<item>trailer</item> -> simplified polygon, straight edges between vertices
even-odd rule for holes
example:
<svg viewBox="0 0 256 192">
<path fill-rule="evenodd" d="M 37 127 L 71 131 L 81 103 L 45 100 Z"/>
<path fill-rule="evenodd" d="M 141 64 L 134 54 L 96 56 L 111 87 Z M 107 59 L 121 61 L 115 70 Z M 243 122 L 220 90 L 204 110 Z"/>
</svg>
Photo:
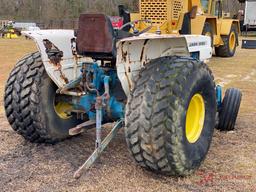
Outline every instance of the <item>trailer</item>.
<svg viewBox="0 0 256 192">
<path fill-rule="evenodd" d="M 256 16 L 255 12 L 256 8 L 256 0 L 247 0 L 245 3 L 244 25 L 246 29 L 246 36 L 248 31 L 248 30 L 252 29 L 256 29 Z"/>
</svg>

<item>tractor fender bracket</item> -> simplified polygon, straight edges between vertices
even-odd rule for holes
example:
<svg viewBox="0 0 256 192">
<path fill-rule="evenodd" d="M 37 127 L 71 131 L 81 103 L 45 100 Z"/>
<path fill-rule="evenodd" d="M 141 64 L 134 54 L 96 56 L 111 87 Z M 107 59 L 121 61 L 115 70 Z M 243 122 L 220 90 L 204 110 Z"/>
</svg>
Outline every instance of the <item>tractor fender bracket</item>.
<svg viewBox="0 0 256 192">
<path fill-rule="evenodd" d="M 26 31 L 22 32 L 22 34 L 34 40 L 41 55 L 42 61 L 44 65 L 46 72 L 56 85 L 60 88 L 64 87 L 66 84 L 78 78 L 80 74 L 81 65 L 75 51 L 75 46 L 74 42 L 75 38 L 73 30 L 40 30 L 38 31 Z"/>
</svg>

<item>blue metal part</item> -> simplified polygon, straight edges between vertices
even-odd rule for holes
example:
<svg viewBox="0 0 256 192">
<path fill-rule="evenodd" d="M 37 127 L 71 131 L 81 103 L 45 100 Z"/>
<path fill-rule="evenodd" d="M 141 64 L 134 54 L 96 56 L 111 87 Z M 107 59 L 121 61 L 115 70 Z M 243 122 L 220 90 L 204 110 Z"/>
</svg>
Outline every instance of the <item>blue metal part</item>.
<svg viewBox="0 0 256 192">
<path fill-rule="evenodd" d="M 86 76 L 87 80 L 90 80 L 90 86 L 98 92 L 90 92 L 84 96 L 78 97 L 73 97 L 73 104 L 75 109 L 84 111 L 88 116 L 90 120 L 96 120 L 96 111 L 95 106 L 97 97 L 101 96 L 103 99 L 103 106 L 101 110 L 102 116 L 102 121 L 115 121 L 124 118 L 124 113 L 125 107 L 124 103 L 118 101 L 115 97 L 111 95 L 111 88 L 115 87 L 118 80 L 116 71 L 111 69 L 105 70 L 96 63 L 87 64 L 86 69 Z"/>
<path fill-rule="evenodd" d="M 222 103 L 222 87 L 219 85 L 217 85 L 216 88 L 216 93 L 217 105 L 218 109 L 221 107 Z"/>
<path fill-rule="evenodd" d="M 198 52 L 191 52 L 190 55 L 192 58 L 199 60 L 200 58 L 200 52 L 196 51 Z"/>
<path fill-rule="evenodd" d="M 96 102 L 96 99 L 97 95 L 95 94 L 89 94 L 79 98 L 75 98 L 74 97 L 73 102 L 75 109 L 79 110 L 83 110 L 86 114 L 87 113 L 90 120 L 95 120 L 96 118 L 96 112 L 94 107 Z M 106 107 L 104 108 L 102 108 L 102 112 L 103 120 L 106 121 L 109 119 L 116 120 L 120 119 L 124 117 L 124 109 L 125 107 L 123 103 L 117 101 L 115 97 L 111 96 L 113 97 L 110 97 L 109 101 Z M 109 109 L 109 111 L 106 110 Z"/>
<path fill-rule="evenodd" d="M 91 68 L 90 72 L 94 73 L 93 74 L 93 82 L 94 88 L 100 91 L 102 91 L 102 82 L 104 82 L 104 79 L 106 75 L 105 74 L 103 70 L 99 67 L 97 63 L 94 63 Z"/>
<path fill-rule="evenodd" d="M 116 120 L 118 120 L 122 118 L 124 118 L 124 109 L 125 111 L 124 107 L 125 108 L 124 104 L 117 101 L 115 97 L 111 97 L 109 101 L 109 105 L 111 113 L 111 117 L 112 117 Z"/>
</svg>

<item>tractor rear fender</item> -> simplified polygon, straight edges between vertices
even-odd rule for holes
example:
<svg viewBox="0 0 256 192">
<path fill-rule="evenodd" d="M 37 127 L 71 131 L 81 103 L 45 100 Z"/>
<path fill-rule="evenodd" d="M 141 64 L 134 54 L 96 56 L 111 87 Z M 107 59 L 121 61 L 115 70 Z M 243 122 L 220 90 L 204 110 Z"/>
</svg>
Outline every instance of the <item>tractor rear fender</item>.
<svg viewBox="0 0 256 192">
<path fill-rule="evenodd" d="M 41 30 L 37 31 L 25 31 L 21 33 L 26 36 L 34 40 L 41 55 L 42 60 L 46 71 L 49 76 L 58 87 L 60 88 L 69 82 L 76 79 L 81 74 L 80 70 L 81 66 L 81 59 L 78 59 L 77 55 L 76 55 L 74 31 L 72 30 Z"/>
<path fill-rule="evenodd" d="M 210 37 L 198 35 L 187 35 L 185 36 L 169 35 L 144 34 L 138 37 L 125 38 L 117 43 L 117 68 L 118 76 L 122 84 L 124 90 L 127 95 L 132 87 L 132 82 L 143 66 L 147 64 L 151 60 L 159 57 L 176 55 L 179 56 L 191 56 L 191 54 L 198 57 L 202 61 L 211 58 L 212 54 L 211 42 Z M 68 83 L 78 78 L 81 73 L 81 67 L 83 62 L 92 62 L 92 59 L 78 56 L 76 52 L 76 44 L 73 30 L 41 30 L 39 31 L 35 31 L 23 32 L 23 34 L 31 38 L 35 41 L 41 56 L 46 72 L 59 88 L 63 88 Z"/>
<path fill-rule="evenodd" d="M 121 82 L 123 88 L 126 94 L 129 95 L 130 91 L 133 87 L 133 82 L 136 78 L 140 71 L 150 60 L 166 56 L 190 56 L 194 53 L 198 56 L 201 61 L 211 58 L 212 54 L 211 42 L 210 37 L 198 35 L 187 35 L 183 36 L 173 35 L 163 35 L 149 34 L 145 34 L 138 37 L 127 38 L 120 41 L 117 45 L 117 68 L 118 76 Z"/>
</svg>

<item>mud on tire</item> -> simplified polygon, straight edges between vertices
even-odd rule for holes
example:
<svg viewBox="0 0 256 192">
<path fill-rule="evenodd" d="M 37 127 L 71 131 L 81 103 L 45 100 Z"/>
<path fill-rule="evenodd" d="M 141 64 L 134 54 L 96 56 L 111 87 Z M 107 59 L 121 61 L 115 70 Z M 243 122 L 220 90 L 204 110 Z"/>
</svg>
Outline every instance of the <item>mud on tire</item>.
<svg viewBox="0 0 256 192">
<path fill-rule="evenodd" d="M 12 71 L 7 82 L 5 90 L 4 103 L 7 118 L 13 129 L 27 140 L 38 143 L 44 142 L 49 143 L 54 143 L 68 137 L 68 130 L 76 125 L 77 121 L 74 117 L 67 119 L 60 118 L 56 113 L 54 109 L 54 100 L 57 87 L 47 75 L 42 62 L 40 54 L 36 52 L 25 57 L 18 62 Z"/>
<path fill-rule="evenodd" d="M 130 151 L 136 162 L 141 166 L 154 172 L 178 176 L 185 176 L 194 172 L 200 165 L 205 158 L 210 146 L 215 124 L 216 107 L 215 86 L 211 72 L 204 63 L 188 57 L 164 57 L 153 60 L 147 64 L 140 74 L 132 92 L 129 98 L 126 110 L 125 128 L 126 140 Z M 200 93 L 204 99 L 205 107 L 205 120 L 203 126 L 202 132 L 197 142 L 193 143 L 189 142 L 186 135 L 186 114 L 191 99 L 195 93 Z"/>
</svg>

